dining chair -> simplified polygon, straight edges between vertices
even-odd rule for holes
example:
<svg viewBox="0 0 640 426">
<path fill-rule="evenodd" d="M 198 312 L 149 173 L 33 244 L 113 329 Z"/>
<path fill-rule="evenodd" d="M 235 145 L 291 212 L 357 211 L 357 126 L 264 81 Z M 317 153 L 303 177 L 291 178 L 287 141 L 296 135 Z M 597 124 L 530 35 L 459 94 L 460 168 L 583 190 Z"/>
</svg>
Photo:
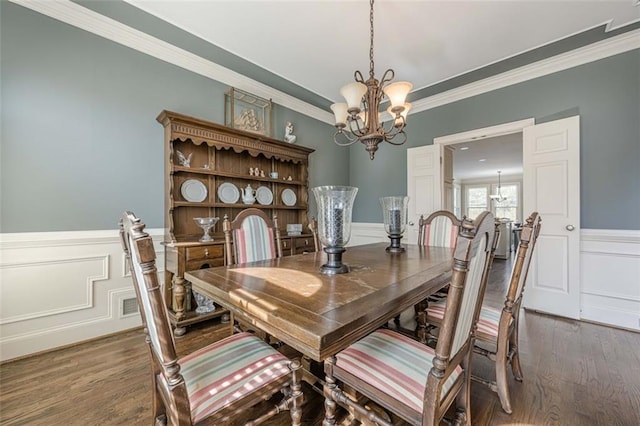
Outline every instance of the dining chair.
<svg viewBox="0 0 640 426">
<path fill-rule="evenodd" d="M 264 211 L 256 208 L 248 208 L 241 211 L 231 222 L 226 214 L 223 220 L 223 230 L 225 237 L 225 255 L 227 260 L 226 264 L 238 264 L 273 259 L 277 257 L 282 257 L 282 246 L 278 220 L 275 214 L 272 221 Z"/>
<path fill-rule="evenodd" d="M 354 390 L 378 405 L 413 425 L 438 425 L 449 408 L 455 403 L 456 409 L 456 423 L 470 425 L 470 369 L 475 329 L 484 292 L 491 248 L 495 230 L 493 214 L 485 211 L 473 221 L 466 219 L 462 221 L 453 256 L 451 283 L 440 338 L 435 349 L 391 329 L 381 328 L 325 360 L 325 414 L 324 425 L 334 425 L 336 408 L 339 404 L 380 425 L 391 425 L 389 421 L 347 395 L 344 389 Z"/>
<path fill-rule="evenodd" d="M 247 263 L 254 262 L 282 257 L 282 246 L 278 220 L 275 214 L 272 221 L 264 211 L 256 208 L 247 208 L 238 213 L 231 222 L 226 214 L 223 220 L 223 230 L 225 238 L 225 253 L 226 265 Z M 270 335 L 260 330 L 255 330 L 236 314 L 231 314 L 230 323 L 233 331 L 241 332 L 245 330 L 260 335 L 265 342 L 272 344 Z M 281 342 L 273 342 L 274 346 L 279 346 Z"/>
<path fill-rule="evenodd" d="M 275 407 L 249 424 L 259 424 L 282 410 L 290 410 L 292 424 L 299 425 L 301 421 L 301 407 L 303 400 L 300 381 L 301 365 L 298 360 L 290 360 L 257 337 L 248 333 L 239 333 L 210 344 L 178 359 L 165 303 L 161 290 L 155 263 L 156 255 L 151 237 L 144 230 L 145 224 L 131 212 L 125 212 L 120 222 L 120 236 L 127 263 L 130 269 L 144 327 L 150 362 L 153 399 L 153 420 L 154 424 L 189 425 L 201 423 L 216 424 L 226 424 L 240 413 L 282 391 L 286 397 Z"/>
<path fill-rule="evenodd" d="M 541 219 L 537 212 L 533 212 L 527 219 L 522 231 L 515 261 L 511 274 L 504 304 L 502 310 L 496 309 L 484 304 L 481 309 L 476 338 L 475 352 L 485 356 L 495 363 L 495 380 L 489 381 L 474 375 L 471 379 L 486 385 L 498 394 L 503 409 L 507 414 L 512 412 L 509 388 L 507 378 L 507 366 L 511 365 L 512 373 L 517 381 L 522 381 L 523 376 L 519 358 L 518 341 L 519 316 L 523 293 L 536 242 L 541 226 Z M 442 322 L 445 304 L 441 301 L 430 305 L 427 309 L 427 323 L 439 326 Z"/>
</svg>

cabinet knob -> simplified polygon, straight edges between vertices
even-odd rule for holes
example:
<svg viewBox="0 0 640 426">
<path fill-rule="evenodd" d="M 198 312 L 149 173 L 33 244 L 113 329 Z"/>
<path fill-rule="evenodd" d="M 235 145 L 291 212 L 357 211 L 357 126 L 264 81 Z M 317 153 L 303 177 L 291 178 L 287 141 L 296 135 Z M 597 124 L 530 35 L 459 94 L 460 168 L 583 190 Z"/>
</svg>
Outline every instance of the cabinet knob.
<svg viewBox="0 0 640 426">
<path fill-rule="evenodd" d="M 309 245 L 309 241 L 307 240 L 305 240 L 305 245 Z"/>
<path fill-rule="evenodd" d="M 207 250 L 206 248 L 204 253 L 206 257 L 209 257 L 209 253 L 208 248 Z"/>
</svg>

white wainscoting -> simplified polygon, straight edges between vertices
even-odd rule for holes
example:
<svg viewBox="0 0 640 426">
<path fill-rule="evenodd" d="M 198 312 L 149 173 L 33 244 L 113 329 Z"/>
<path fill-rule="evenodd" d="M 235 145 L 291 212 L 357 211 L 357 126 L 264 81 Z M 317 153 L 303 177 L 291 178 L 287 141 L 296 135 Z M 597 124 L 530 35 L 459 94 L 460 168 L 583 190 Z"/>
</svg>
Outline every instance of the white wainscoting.
<svg viewBox="0 0 640 426">
<path fill-rule="evenodd" d="M 139 326 L 141 322 L 138 313 L 124 315 L 122 311 L 123 301 L 135 297 L 130 276 L 125 264 L 117 230 L 43 233 L 0 234 L 0 360 L 7 360 L 87 340 Z M 583 230 L 581 256 L 582 319 L 631 329 L 640 330 L 640 231 Z M 382 223 L 353 223 L 350 246 L 378 242 L 388 242 Z M 148 229 L 156 244 L 157 264 L 160 273 L 164 268 L 164 248 L 161 244 L 163 229 Z"/>
<path fill-rule="evenodd" d="M 123 310 L 124 300 L 136 297 L 129 271 L 125 266 L 123 252 L 117 230 L 104 231 L 54 232 L 39 233 L 0 234 L 0 361 L 7 360 L 83 341 L 139 326 L 142 322 L 137 312 L 125 314 Z M 158 257 L 157 264 L 159 270 L 164 271 L 164 248 L 161 244 L 164 231 L 160 229 L 147 229 L 154 240 Z"/>
<path fill-rule="evenodd" d="M 640 231 L 618 230 L 592 230 L 588 229 L 581 232 L 581 319 L 640 331 Z"/>
</svg>

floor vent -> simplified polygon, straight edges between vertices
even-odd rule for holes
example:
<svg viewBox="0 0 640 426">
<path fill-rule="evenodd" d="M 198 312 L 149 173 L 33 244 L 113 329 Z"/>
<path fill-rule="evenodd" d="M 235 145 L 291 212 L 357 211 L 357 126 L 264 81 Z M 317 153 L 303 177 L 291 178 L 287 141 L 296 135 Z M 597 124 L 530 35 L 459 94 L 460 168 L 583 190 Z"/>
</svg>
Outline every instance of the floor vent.
<svg viewBox="0 0 640 426">
<path fill-rule="evenodd" d="M 139 312 L 137 300 L 136 298 L 127 298 L 129 299 L 124 299 L 122 302 L 122 314 L 123 316 L 135 314 Z"/>
</svg>

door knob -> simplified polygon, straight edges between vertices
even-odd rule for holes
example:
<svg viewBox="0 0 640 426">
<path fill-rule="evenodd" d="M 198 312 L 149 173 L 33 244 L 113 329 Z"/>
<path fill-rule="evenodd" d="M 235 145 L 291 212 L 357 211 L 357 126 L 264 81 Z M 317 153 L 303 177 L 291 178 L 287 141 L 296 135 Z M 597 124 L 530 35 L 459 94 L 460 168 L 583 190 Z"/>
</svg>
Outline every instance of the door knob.
<svg viewBox="0 0 640 426">
<path fill-rule="evenodd" d="M 572 225 L 568 225 L 565 228 L 567 229 L 565 230 L 572 231 L 576 228 Z"/>
<path fill-rule="evenodd" d="M 409 226 L 413 226 L 414 224 L 415 223 L 411 221 L 409 222 L 408 223 Z"/>
</svg>

